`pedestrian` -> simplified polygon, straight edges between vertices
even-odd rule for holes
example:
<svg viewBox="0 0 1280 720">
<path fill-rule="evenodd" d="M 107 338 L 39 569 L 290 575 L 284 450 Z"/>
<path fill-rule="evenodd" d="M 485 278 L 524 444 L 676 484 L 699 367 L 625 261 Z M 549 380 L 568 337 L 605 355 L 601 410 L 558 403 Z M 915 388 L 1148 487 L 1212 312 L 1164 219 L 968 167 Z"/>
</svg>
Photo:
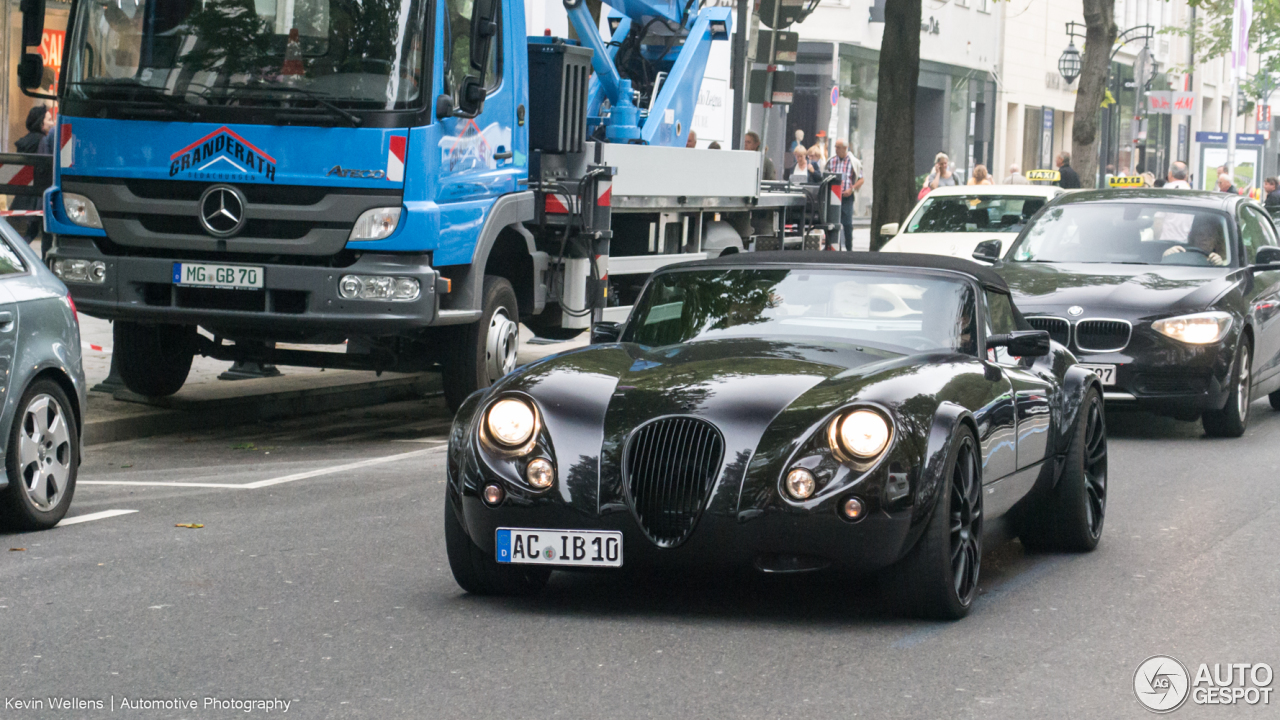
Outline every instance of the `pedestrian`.
<svg viewBox="0 0 1280 720">
<path fill-rule="evenodd" d="M 692 149 L 696 148 L 697 144 L 697 135 L 695 131 L 691 129 L 688 134 L 686 144 L 686 148 Z"/>
<path fill-rule="evenodd" d="M 801 128 L 794 131 L 794 141 L 790 149 L 793 153 L 796 148 L 804 148 L 803 142 L 805 137 L 805 133 Z"/>
<path fill-rule="evenodd" d="M 843 238 L 841 242 L 841 247 L 846 250 L 852 250 L 852 235 L 854 204 L 856 190 L 861 184 L 861 179 L 855 174 L 853 159 L 848 152 L 848 142 L 842 138 L 837 140 L 835 144 L 835 155 L 828 160 L 827 172 L 841 176 L 841 208 L 840 219 Z"/>
<path fill-rule="evenodd" d="M 958 184 L 950 168 L 949 159 L 946 153 L 940 152 L 935 157 L 935 164 L 934 168 L 926 180 L 925 185 L 930 191 L 944 186 L 954 186 Z"/>
<path fill-rule="evenodd" d="M 1216 181 L 1217 192 L 1238 195 L 1239 193 L 1233 183 L 1230 175 L 1220 171 Z"/>
<path fill-rule="evenodd" d="M 821 175 L 817 166 L 810 163 L 807 149 L 802 146 L 794 148 L 792 153 L 794 163 L 788 179 L 792 184 L 815 184 L 821 182 Z"/>
<path fill-rule="evenodd" d="M 1154 174 L 1150 172 L 1142 172 L 1143 183 L 1143 187 L 1151 188 L 1156 187 L 1156 182 Z"/>
<path fill-rule="evenodd" d="M 1030 183 L 1025 176 L 1021 174 L 1019 165 L 1015 164 L 1011 164 L 1009 168 L 1009 174 L 1003 184 L 1010 185 L 1029 185 Z"/>
<path fill-rule="evenodd" d="M 53 142 L 51 134 L 56 122 L 56 117 L 47 106 L 37 105 L 29 111 L 25 123 L 28 133 L 15 142 L 15 148 L 19 153 L 53 155 Z M 22 236 L 29 242 L 33 241 L 37 234 L 41 234 L 41 255 L 44 256 L 50 248 L 51 236 L 43 232 L 43 219 L 39 217 L 29 217 Z M 38 196 L 19 196 L 14 199 L 10 209 L 15 210 L 42 210 L 42 198 Z M 48 185 L 52 178 L 39 178 L 37 185 Z"/>
<path fill-rule="evenodd" d="M 1168 174 L 1168 181 L 1165 186 L 1165 189 L 1181 189 L 1190 190 L 1191 186 L 1188 180 L 1188 168 L 1185 162 L 1176 161 L 1171 164 Z"/>
<path fill-rule="evenodd" d="M 714 150 L 718 150 L 722 149 L 721 145 L 716 141 L 714 141 L 709 144 L 707 149 Z"/>
<path fill-rule="evenodd" d="M 760 152 L 762 148 L 760 136 L 753 131 L 749 131 L 745 134 L 743 146 L 746 151 Z M 763 180 L 768 180 L 772 181 L 777 179 L 776 168 L 772 161 L 766 154 L 763 159 Z"/>
<path fill-rule="evenodd" d="M 994 184 L 984 164 L 979 164 L 974 167 L 973 174 L 967 184 L 970 185 L 992 185 Z"/>
<path fill-rule="evenodd" d="M 1264 199 L 1264 204 L 1268 206 L 1280 206 L 1280 179 L 1274 176 L 1264 179 L 1264 188 L 1266 192 Z"/>
<path fill-rule="evenodd" d="M 1077 173 L 1070 165 L 1070 152 L 1063 151 L 1056 157 L 1056 163 L 1060 174 L 1060 178 L 1057 185 L 1064 189 L 1078 189 L 1082 187 L 1080 179 Z"/>
</svg>

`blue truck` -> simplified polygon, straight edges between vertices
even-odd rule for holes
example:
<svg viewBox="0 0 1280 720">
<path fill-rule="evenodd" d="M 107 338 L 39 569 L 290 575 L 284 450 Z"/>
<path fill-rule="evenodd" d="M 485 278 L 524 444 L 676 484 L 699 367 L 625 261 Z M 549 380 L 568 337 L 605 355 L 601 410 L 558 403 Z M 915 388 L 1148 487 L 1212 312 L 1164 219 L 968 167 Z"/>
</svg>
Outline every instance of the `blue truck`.
<svg viewBox="0 0 1280 720">
<path fill-rule="evenodd" d="M 734 19 L 729 9 L 667 0 L 612 0 L 604 23 L 580 0 L 564 2 L 578 40 L 526 35 L 523 3 L 506 0 L 73 0 L 56 100 L 60 109 L 53 183 L 44 195 L 45 227 L 55 238 L 49 266 L 67 283 L 81 312 L 113 321 L 115 365 L 128 389 L 151 397 L 179 391 L 197 354 L 233 361 L 406 372 L 440 368 L 451 406 L 515 368 L 521 321 L 544 338 L 571 338 L 599 322 L 622 321 L 648 273 L 667 263 L 815 239 L 834 227 L 829 191 L 764 181 L 758 152 L 685 149 L 711 43 L 729 39 Z M 39 54 L 25 54 L 18 67 L 19 85 L 34 97 L 43 71 Z M 22 0 L 24 37 L 40 37 L 44 0 Z"/>
</svg>

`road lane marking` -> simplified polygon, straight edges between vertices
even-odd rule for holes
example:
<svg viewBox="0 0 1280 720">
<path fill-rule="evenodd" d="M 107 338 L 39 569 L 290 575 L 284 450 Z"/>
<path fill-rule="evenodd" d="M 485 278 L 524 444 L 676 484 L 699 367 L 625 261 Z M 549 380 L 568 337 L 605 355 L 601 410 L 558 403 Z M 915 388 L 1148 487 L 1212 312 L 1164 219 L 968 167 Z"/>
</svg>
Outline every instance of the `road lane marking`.
<svg viewBox="0 0 1280 720">
<path fill-rule="evenodd" d="M 446 450 L 448 446 L 443 443 L 432 447 L 388 456 L 372 458 L 351 463 L 241 484 L 152 481 L 98 480 L 80 480 L 77 484 L 88 485 L 140 486 L 159 487 L 231 489 L 240 490 L 254 490 L 310 478 L 339 473 L 439 452 Z"/>
<path fill-rule="evenodd" d="M 130 514 L 138 512 L 137 510 L 125 509 L 116 509 L 65 518 L 54 527 L 61 527 Z"/>
</svg>

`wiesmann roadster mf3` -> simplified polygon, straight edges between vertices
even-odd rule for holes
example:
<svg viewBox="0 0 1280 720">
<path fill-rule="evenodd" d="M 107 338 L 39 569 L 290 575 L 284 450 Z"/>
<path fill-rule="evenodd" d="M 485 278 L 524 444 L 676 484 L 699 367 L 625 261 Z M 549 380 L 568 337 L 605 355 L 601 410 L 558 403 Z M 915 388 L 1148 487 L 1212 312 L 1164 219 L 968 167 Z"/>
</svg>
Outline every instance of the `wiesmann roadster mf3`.
<svg viewBox="0 0 1280 720">
<path fill-rule="evenodd" d="M 1100 541 L 1106 505 L 1107 445 L 1100 381 L 1044 332 L 1031 329 L 1013 305 L 1005 282 L 990 269 L 965 260 L 925 255 L 782 252 L 745 254 L 669 267 L 651 277 L 625 325 L 598 324 L 591 346 L 530 364 L 466 400 L 456 417 L 450 437 L 445 525 L 448 556 L 455 579 L 467 592 L 520 595 L 540 591 L 553 570 L 651 565 L 751 565 L 770 574 L 829 569 L 857 574 L 883 570 L 896 608 L 908 614 L 955 619 L 968 613 L 977 591 L 986 522 L 1007 513 L 1027 547 L 1088 551 Z"/>
</svg>

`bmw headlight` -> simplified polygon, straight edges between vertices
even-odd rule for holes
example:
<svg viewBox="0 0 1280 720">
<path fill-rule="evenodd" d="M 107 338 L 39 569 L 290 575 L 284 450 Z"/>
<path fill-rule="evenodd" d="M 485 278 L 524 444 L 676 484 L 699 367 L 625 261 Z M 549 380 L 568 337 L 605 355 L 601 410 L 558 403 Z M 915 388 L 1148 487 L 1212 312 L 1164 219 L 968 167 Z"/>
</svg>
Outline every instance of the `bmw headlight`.
<svg viewBox="0 0 1280 720">
<path fill-rule="evenodd" d="M 101 229 L 103 225 L 95 205 L 90 199 L 82 195 L 74 193 L 62 193 L 62 201 L 68 220 L 73 224 L 85 227 Z"/>
<path fill-rule="evenodd" d="M 530 403 L 522 399 L 514 398 L 504 398 L 493 404 L 486 415 L 485 425 L 489 438 L 500 448 L 507 451 L 520 449 L 532 440 L 537 429 L 538 421 L 536 411 Z"/>
<path fill-rule="evenodd" d="M 1232 324 L 1232 318 L 1230 314 L 1218 311 L 1212 311 L 1169 318 L 1153 322 L 1152 328 L 1163 335 L 1187 344 L 1202 345 L 1216 343 L 1225 337 Z"/>
<path fill-rule="evenodd" d="M 887 419 L 878 412 L 867 409 L 859 409 L 836 418 L 830 427 L 829 436 L 836 454 L 848 456 L 855 460 L 866 461 L 878 457 L 888 445 L 891 437 L 891 428 Z"/>
<path fill-rule="evenodd" d="M 389 236 L 396 230 L 401 214 L 401 207 L 388 207 L 384 208 L 374 208 L 361 214 L 354 225 L 349 237 L 349 241 L 368 241 L 384 239 Z"/>
</svg>

